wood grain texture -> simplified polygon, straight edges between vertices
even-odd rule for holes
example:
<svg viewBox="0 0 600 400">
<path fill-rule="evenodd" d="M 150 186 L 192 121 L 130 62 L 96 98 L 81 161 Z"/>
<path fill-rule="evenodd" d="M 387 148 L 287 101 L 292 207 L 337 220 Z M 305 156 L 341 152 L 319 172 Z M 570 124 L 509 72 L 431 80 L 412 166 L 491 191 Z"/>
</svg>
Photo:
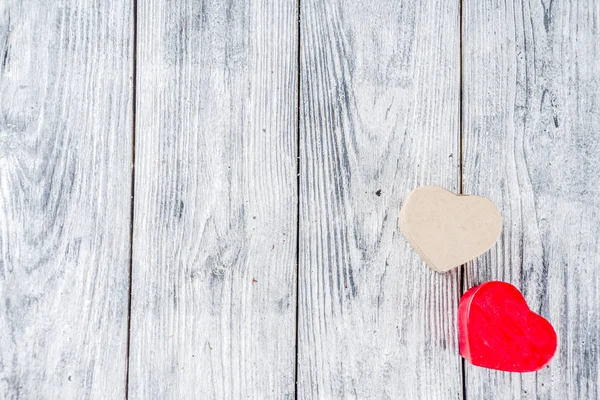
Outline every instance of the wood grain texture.
<svg viewBox="0 0 600 400">
<path fill-rule="evenodd" d="M 0 399 L 123 398 L 125 394 L 130 235 L 129 231 L 130 213 L 132 130 L 132 6 L 126 1 L 85 2 L 78 1 L 7 0 L 0 2 Z"/>
<path fill-rule="evenodd" d="M 596 1 L 550 1 L 536 2 L 514 1 L 464 2 L 464 182 L 465 192 L 488 196 L 498 204 L 503 213 L 504 231 L 498 244 L 489 254 L 469 266 L 467 288 L 490 279 L 507 281 L 521 289 L 533 311 L 549 319 L 558 333 L 558 351 L 550 366 L 536 373 L 520 375 L 467 367 L 467 398 L 519 399 L 599 399 L 600 321 L 600 138 L 600 32 L 599 28 L 600 4 Z"/>
<path fill-rule="evenodd" d="M 130 382 L 130 399 L 187 399 L 292 398 L 294 394 L 297 192 L 297 3 L 290 1 L 229 2 L 152 0 L 138 3 L 138 62 L 133 281 Z"/>
<path fill-rule="evenodd" d="M 457 271 L 440 275 L 425 266 L 400 233 L 397 223 L 402 199 L 415 187 L 426 184 L 437 184 L 457 192 L 459 188 L 459 7 L 458 1 L 368 1 L 302 0 L 301 5 L 301 152 L 299 277 L 300 281 L 298 397 L 304 399 L 358 398 L 363 399 L 461 399 L 461 366 L 456 329 L 456 312 L 459 289 Z"/>
</svg>

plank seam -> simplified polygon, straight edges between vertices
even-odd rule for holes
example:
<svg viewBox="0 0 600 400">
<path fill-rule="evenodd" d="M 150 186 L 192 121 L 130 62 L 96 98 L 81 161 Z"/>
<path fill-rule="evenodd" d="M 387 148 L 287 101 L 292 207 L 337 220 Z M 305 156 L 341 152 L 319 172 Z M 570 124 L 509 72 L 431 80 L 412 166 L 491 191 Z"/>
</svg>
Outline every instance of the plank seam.
<svg viewBox="0 0 600 400">
<path fill-rule="evenodd" d="M 463 16 L 464 4 L 463 0 L 459 0 L 459 154 L 459 182 L 460 186 L 459 190 L 460 194 L 464 194 L 463 170 L 464 154 L 463 114 Z M 459 277 L 459 292 L 458 301 L 460 304 L 460 299 L 465 290 L 466 282 L 466 263 L 460 266 Z M 462 400 L 467 400 L 466 375 L 466 366 L 465 359 L 459 355 L 461 362 Z"/>
<path fill-rule="evenodd" d="M 135 190 L 135 160 L 136 128 L 137 88 L 137 0 L 132 0 L 133 11 L 132 32 L 133 47 L 132 52 L 133 63 L 132 68 L 132 140 L 131 163 L 131 186 L 130 191 L 131 195 L 130 204 L 130 233 L 129 282 L 127 330 L 126 359 L 125 396 L 126 400 L 129 398 L 130 357 L 131 339 L 131 325 L 132 303 L 133 255 L 134 214 L 134 210 L 135 204 L 134 200 Z"/>
<path fill-rule="evenodd" d="M 299 268 L 300 258 L 299 252 L 300 246 L 300 170 L 300 146 L 301 142 L 300 133 L 300 125 L 301 77 L 301 24 L 300 20 L 301 16 L 301 0 L 297 0 L 297 24 L 296 28 L 297 36 L 297 69 L 296 96 L 297 108 L 296 113 L 297 117 L 296 126 L 296 133 L 297 137 L 296 146 L 297 176 L 297 215 L 296 238 L 296 315 L 295 338 L 295 351 L 294 374 L 294 399 L 298 399 L 299 341 L 299 324 L 300 286 L 300 266 Z"/>
</svg>

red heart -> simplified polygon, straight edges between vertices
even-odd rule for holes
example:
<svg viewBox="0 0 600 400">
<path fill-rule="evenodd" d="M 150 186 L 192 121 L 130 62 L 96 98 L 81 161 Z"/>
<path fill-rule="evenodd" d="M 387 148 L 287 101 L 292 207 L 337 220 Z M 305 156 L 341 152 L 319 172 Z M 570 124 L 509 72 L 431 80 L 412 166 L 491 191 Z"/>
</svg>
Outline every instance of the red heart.
<svg viewBox="0 0 600 400">
<path fill-rule="evenodd" d="M 547 320 L 531 311 L 520 291 L 512 285 L 504 282 L 491 281 L 470 289 L 461 298 L 458 311 L 459 319 L 459 333 L 460 355 L 475 365 L 498 370 L 513 372 L 529 372 L 539 370 L 549 363 L 557 348 L 557 336 L 552 326 Z"/>
</svg>

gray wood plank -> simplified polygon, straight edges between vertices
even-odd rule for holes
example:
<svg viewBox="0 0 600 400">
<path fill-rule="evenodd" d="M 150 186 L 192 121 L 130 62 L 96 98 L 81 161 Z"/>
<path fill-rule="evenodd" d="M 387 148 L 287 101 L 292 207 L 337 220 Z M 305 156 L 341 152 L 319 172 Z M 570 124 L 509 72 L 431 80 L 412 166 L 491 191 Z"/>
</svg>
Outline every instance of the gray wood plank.
<svg viewBox="0 0 600 400">
<path fill-rule="evenodd" d="M 499 1 L 485 2 L 468 1 L 464 5 L 464 191 L 488 196 L 500 206 L 504 220 L 504 232 L 496 248 L 468 268 L 468 287 L 493 279 L 511 282 L 521 289 L 533 310 L 548 318 L 557 330 L 559 345 L 557 355 L 548 367 L 538 372 L 521 375 L 491 371 L 471 366 L 467 368 L 467 399 L 599 399 L 600 309 L 600 136 L 600 32 L 598 28 L 600 3 L 591 0 L 552 2 Z"/>
<path fill-rule="evenodd" d="M 423 264 L 401 235 L 397 222 L 403 197 L 420 184 L 437 184 L 457 192 L 459 188 L 459 1 L 370 1 L 302 0 L 301 6 L 301 125 L 299 363 L 298 394 L 301 399 L 368 398 L 381 399 L 460 399 L 462 390 L 461 369 L 456 328 L 456 311 L 459 291 L 457 271 L 446 274 L 434 273 Z"/>
<path fill-rule="evenodd" d="M 130 399 L 188 399 L 291 398 L 294 394 L 297 192 L 297 4 L 293 1 L 232 2 L 179 0 L 151 0 L 138 3 L 138 80 L 137 91 L 135 196 L 130 391 Z"/>
<path fill-rule="evenodd" d="M 121 1 L 81 2 L 75 1 L 9 0 L 0 2 L 0 399 L 125 398 L 129 276 L 132 128 L 132 8 L 130 3 Z"/>
</svg>

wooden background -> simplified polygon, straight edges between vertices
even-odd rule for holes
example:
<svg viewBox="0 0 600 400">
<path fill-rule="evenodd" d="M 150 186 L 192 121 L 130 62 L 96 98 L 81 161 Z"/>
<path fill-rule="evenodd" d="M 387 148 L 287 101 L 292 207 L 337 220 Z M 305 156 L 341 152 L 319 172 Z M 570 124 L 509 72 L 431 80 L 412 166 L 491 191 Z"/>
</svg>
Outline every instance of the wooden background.
<svg viewBox="0 0 600 400">
<path fill-rule="evenodd" d="M 0 399 L 599 399 L 600 394 L 600 2 L 593 0 L 461 0 L 282 0 L 234 1 L 212 0 L 0 0 Z M 462 291 L 492 278 L 513 283 L 522 290 L 532 309 L 549 319 L 558 331 L 559 349 L 551 365 L 537 373 L 513 374 L 473 367 L 459 357 L 455 311 Z M 415 187 L 434 183 L 456 192 L 489 196 L 502 209 L 504 234 L 490 252 L 454 272 L 438 274 L 425 267 L 401 235 L 396 222 L 404 196 Z"/>
</svg>

